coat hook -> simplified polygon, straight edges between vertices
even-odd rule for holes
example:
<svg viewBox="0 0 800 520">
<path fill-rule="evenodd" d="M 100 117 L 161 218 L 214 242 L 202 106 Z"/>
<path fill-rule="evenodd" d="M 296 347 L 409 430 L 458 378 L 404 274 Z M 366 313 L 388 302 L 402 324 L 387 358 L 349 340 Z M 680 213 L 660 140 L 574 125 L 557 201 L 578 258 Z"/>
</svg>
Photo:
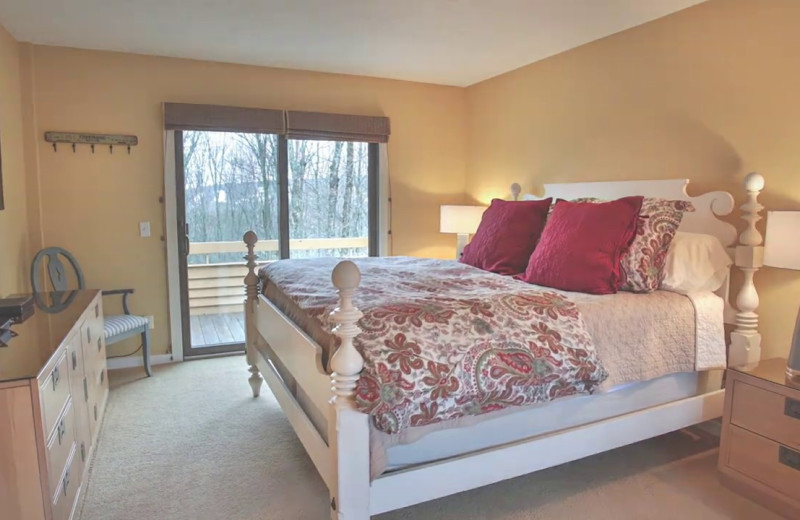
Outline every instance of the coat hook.
<svg viewBox="0 0 800 520">
<path fill-rule="evenodd" d="M 74 143 L 72 143 L 72 150 L 74 154 L 76 151 L 76 144 Z"/>
<path fill-rule="evenodd" d="M 109 145 L 109 153 L 112 154 L 113 154 L 113 145 Z"/>
<path fill-rule="evenodd" d="M 130 156 L 131 152 L 131 147 L 129 144 L 127 147 L 127 152 Z"/>
<path fill-rule="evenodd" d="M 53 142 L 55 143 L 52 144 L 54 152 L 57 152 L 57 143 Z"/>
<path fill-rule="evenodd" d="M 91 152 L 94 153 L 95 151 L 95 145 L 93 144 L 89 145 L 91 146 Z"/>
</svg>

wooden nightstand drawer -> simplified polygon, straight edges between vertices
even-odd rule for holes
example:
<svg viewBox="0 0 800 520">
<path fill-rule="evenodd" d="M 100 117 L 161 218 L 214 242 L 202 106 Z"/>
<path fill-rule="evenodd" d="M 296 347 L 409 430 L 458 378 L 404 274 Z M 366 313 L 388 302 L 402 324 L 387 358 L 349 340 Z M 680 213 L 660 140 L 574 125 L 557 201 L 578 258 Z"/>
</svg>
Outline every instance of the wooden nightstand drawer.
<svg viewBox="0 0 800 520">
<path fill-rule="evenodd" d="M 784 495 L 790 500 L 796 500 L 800 485 L 800 452 L 792 450 L 761 436 L 735 426 L 730 427 L 729 447 L 727 465 L 731 468 L 759 482 Z"/>
<path fill-rule="evenodd" d="M 793 448 L 800 450 L 800 399 L 795 399 L 784 394 L 771 391 L 740 381 L 736 381 L 733 388 L 734 393 L 731 414 L 731 423 Z"/>
</svg>

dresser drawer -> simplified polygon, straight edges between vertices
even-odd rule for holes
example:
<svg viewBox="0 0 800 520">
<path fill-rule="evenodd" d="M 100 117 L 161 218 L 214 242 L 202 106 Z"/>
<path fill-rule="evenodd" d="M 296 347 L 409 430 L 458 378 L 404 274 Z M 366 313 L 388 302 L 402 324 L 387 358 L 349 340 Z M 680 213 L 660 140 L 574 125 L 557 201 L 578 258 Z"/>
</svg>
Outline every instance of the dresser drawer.
<svg viewBox="0 0 800 520">
<path fill-rule="evenodd" d="M 102 316 L 95 316 L 93 310 L 82 324 L 80 329 L 82 346 L 83 346 L 84 355 L 86 359 L 97 356 L 104 346 L 103 333 L 103 323 Z M 99 305 L 95 308 L 100 308 Z"/>
<path fill-rule="evenodd" d="M 727 466 L 749 477 L 766 485 L 785 496 L 790 501 L 797 501 L 797 495 L 800 488 L 800 452 L 788 448 L 761 436 L 735 426 L 730 426 L 728 455 Z"/>
<path fill-rule="evenodd" d="M 731 423 L 798 450 L 800 450 L 800 399 L 796 399 L 736 380 L 733 389 L 734 394 L 731 412 Z"/>
<path fill-rule="evenodd" d="M 70 399 L 62 416 L 57 423 L 52 435 L 47 444 L 47 462 L 50 488 L 51 494 L 55 494 L 58 487 L 69 456 L 76 444 L 75 406 Z"/>
<path fill-rule="evenodd" d="M 40 382 L 40 395 L 44 424 L 44 431 L 47 438 L 52 434 L 53 430 L 70 395 L 69 370 L 68 358 L 65 351 L 60 356 L 52 369 L 41 376 L 44 380 Z"/>
<path fill-rule="evenodd" d="M 78 450 L 74 446 L 69 455 L 67 466 L 60 477 L 58 488 L 53 498 L 53 520 L 70 520 L 74 511 L 77 495 L 81 485 L 81 479 L 83 471 L 83 464 Z"/>
</svg>

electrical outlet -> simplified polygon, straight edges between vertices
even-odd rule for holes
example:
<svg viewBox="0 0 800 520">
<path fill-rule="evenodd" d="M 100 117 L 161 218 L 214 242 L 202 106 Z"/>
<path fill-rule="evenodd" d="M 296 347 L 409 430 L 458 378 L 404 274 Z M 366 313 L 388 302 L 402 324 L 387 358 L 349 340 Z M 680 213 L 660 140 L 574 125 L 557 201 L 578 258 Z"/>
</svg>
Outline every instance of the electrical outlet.
<svg viewBox="0 0 800 520">
<path fill-rule="evenodd" d="M 154 316 L 150 315 L 146 316 L 147 321 L 148 319 L 149 325 L 149 329 L 154 329 L 155 327 Z"/>
</svg>

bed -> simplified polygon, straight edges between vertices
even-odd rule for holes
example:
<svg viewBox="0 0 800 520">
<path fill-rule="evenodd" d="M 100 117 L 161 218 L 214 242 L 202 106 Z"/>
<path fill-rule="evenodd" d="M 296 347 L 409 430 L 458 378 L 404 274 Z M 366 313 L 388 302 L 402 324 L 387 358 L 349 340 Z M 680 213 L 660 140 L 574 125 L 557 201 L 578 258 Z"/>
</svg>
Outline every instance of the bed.
<svg viewBox="0 0 800 520">
<path fill-rule="evenodd" d="M 477 417 L 458 413 L 393 429 L 393 421 L 372 421 L 359 398 L 368 378 L 364 366 L 373 362 L 368 352 L 355 347 L 363 330 L 357 325 L 373 299 L 379 298 L 380 273 L 385 266 L 362 262 L 362 269 L 350 261 L 319 260 L 314 269 L 332 271 L 334 302 L 328 293 L 312 294 L 317 310 L 335 308 L 323 317 L 334 330 L 309 326 L 279 293 L 262 284 L 256 271 L 255 234 L 249 231 L 243 238 L 248 248 L 246 286 L 246 347 L 253 395 L 257 397 L 265 378 L 330 492 L 331 516 L 340 520 L 364 520 L 381 513 L 543 469 L 719 417 L 723 410 L 722 367 L 754 362 L 761 358 L 756 309 L 758 302 L 752 275 L 760 267 L 761 237 L 755 227 L 761 208 L 756 199 L 764 184 L 762 176 L 751 174 L 746 179 L 747 202 L 741 208 L 748 228 L 738 237 L 734 226 L 717 218 L 733 212 L 733 196 L 718 191 L 691 198 L 686 192 L 687 180 L 610 182 L 545 185 L 545 196 L 569 199 L 585 197 L 614 198 L 637 195 L 690 201 L 696 209 L 682 220 L 679 230 L 714 235 L 730 250 L 737 266 L 744 272 L 744 282 L 736 300 L 737 308 L 729 304 L 727 280 L 718 291 L 719 311 L 734 328 L 727 351 L 722 345 L 722 360 L 709 361 L 700 355 L 700 325 L 706 323 L 702 309 L 714 313 L 713 298 L 686 303 L 688 298 L 654 293 L 652 306 L 675 316 L 675 329 L 694 330 L 694 367 L 671 365 L 667 359 L 660 371 L 648 372 L 658 361 L 611 365 L 614 377 L 604 383 L 590 378 L 589 391 L 543 403 L 520 400 L 525 406 L 499 410 Z M 605 300 L 573 296 L 595 337 L 603 330 Z M 681 345 L 680 334 L 663 338 L 671 329 L 668 319 L 654 335 L 639 341 L 663 342 L 648 355 Z M 607 344 L 603 355 L 611 361 L 614 356 Z M 425 264 L 420 270 L 434 270 L 438 264 Z M 272 273 L 280 290 L 281 272 Z M 293 277 L 289 271 L 283 278 L 289 286 Z M 688 324 L 676 325 L 682 312 Z M 630 296 L 616 295 L 622 303 Z M 511 189 L 519 197 L 517 185 Z M 402 259 L 382 261 L 402 263 Z"/>
</svg>

